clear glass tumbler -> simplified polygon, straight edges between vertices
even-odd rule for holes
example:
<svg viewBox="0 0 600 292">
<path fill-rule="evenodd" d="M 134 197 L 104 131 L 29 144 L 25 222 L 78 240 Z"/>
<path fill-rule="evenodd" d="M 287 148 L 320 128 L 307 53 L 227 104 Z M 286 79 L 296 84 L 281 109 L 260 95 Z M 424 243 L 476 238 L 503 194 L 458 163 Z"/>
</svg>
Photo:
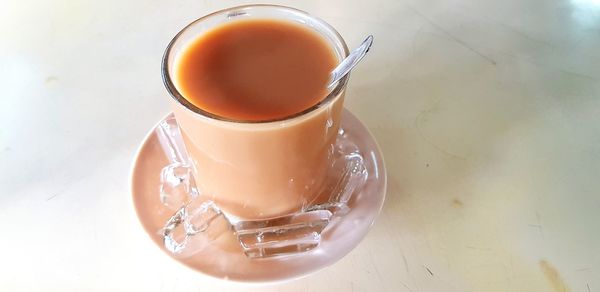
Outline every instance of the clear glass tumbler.
<svg viewBox="0 0 600 292">
<path fill-rule="evenodd" d="M 171 106 L 180 129 L 190 162 L 196 185 L 201 195 L 215 202 L 227 216 L 246 220 L 265 219 L 295 213 L 315 203 L 326 178 L 328 169 L 332 166 L 332 153 L 338 132 L 348 76 L 344 77 L 319 103 L 308 109 L 278 120 L 250 121 L 234 120 L 219 116 L 194 106 L 179 91 L 174 74 L 178 59 L 188 44 L 204 33 L 223 24 L 244 19 L 271 19 L 295 22 L 318 33 L 327 43 L 340 61 L 348 55 L 348 49 L 342 37 L 327 23 L 302 11 L 287 7 L 270 5 L 251 5 L 232 8 L 216 12 L 194 21 L 178 33 L 169 44 L 163 58 L 162 73 L 164 83 L 171 96 Z"/>
</svg>

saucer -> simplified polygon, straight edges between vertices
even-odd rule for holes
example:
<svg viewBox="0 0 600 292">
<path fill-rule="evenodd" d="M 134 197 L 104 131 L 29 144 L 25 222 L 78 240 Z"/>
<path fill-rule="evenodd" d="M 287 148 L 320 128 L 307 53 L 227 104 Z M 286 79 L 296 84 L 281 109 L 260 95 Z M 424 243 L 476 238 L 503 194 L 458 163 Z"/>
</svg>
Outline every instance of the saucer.
<svg viewBox="0 0 600 292">
<path fill-rule="evenodd" d="M 245 256 L 234 234 L 230 233 L 224 234 L 215 239 L 208 247 L 190 257 L 182 258 L 176 256 L 165 249 L 160 231 L 169 218 L 173 215 L 173 211 L 162 204 L 160 200 L 160 172 L 169 162 L 163 151 L 153 127 L 142 143 L 135 158 L 131 178 L 131 186 L 133 202 L 139 221 L 151 239 L 169 256 L 190 268 L 204 274 L 218 278 L 242 282 L 272 282 L 289 280 L 302 277 L 335 263 L 357 246 L 366 235 L 383 206 L 386 190 L 386 171 L 381 153 L 373 137 L 362 123 L 345 108 L 342 115 L 341 126 L 350 140 L 357 145 L 363 156 L 365 166 L 368 172 L 368 178 L 360 191 L 354 194 L 349 203 L 349 212 L 333 220 L 321 235 L 321 242 L 317 247 L 307 252 L 280 258 L 250 259 Z"/>
</svg>

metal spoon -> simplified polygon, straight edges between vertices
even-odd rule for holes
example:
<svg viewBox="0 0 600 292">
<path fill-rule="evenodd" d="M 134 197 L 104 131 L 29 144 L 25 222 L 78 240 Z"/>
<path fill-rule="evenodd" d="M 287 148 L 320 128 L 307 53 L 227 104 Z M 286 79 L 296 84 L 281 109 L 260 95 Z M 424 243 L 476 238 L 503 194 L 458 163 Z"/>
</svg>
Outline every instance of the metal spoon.
<svg viewBox="0 0 600 292">
<path fill-rule="evenodd" d="M 330 74 L 330 80 L 327 85 L 327 88 L 330 89 L 343 77 L 349 73 L 363 58 L 369 50 L 373 42 L 373 36 L 369 35 L 362 43 L 359 47 L 353 50 Z"/>
</svg>

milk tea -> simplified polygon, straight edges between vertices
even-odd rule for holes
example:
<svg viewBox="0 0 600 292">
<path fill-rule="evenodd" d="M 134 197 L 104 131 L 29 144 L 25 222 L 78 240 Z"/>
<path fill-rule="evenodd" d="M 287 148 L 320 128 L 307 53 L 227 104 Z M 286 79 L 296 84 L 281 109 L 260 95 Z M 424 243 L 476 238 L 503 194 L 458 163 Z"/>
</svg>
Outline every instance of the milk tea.
<svg viewBox="0 0 600 292">
<path fill-rule="evenodd" d="M 181 95 L 197 108 L 212 115 L 208 117 L 182 106 L 173 99 L 173 108 L 192 162 L 196 183 L 202 194 L 210 197 L 227 213 L 245 219 L 269 218 L 297 211 L 315 199 L 330 163 L 331 150 L 337 134 L 343 99 L 343 90 L 325 105 L 316 107 L 328 94 L 326 87 L 330 73 L 339 61 L 330 44 L 321 35 L 307 27 L 290 21 L 267 19 L 235 20 L 213 28 L 200 35 L 184 47 L 176 58 L 173 71 L 174 83 Z"/>
</svg>

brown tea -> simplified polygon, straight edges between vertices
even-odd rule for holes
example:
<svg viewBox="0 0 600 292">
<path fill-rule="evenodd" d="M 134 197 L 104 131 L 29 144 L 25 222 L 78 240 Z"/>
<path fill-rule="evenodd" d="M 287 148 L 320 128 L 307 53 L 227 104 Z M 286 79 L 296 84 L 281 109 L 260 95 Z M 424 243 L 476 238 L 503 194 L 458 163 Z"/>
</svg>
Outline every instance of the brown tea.
<svg viewBox="0 0 600 292">
<path fill-rule="evenodd" d="M 185 98 L 200 109 L 222 117 L 234 120 L 261 121 L 279 119 L 301 112 L 313 106 L 323 99 L 327 94 L 326 85 L 329 79 L 329 74 L 337 63 L 336 57 L 324 38 L 309 28 L 289 21 L 259 19 L 257 20 L 239 20 L 215 28 L 203 34 L 187 46 L 180 55 L 176 65 L 175 79 L 179 90 Z"/>
<path fill-rule="evenodd" d="M 319 20 L 287 8 L 264 6 L 250 8 L 246 19 L 229 19 L 227 12 L 210 16 L 193 23 L 181 32 L 171 45 L 165 60 L 174 59 L 173 66 L 168 66 L 168 81 L 174 80 L 177 94 L 206 112 L 239 122 L 226 122 L 192 111 L 177 98 L 170 100 L 191 162 L 196 185 L 204 197 L 213 201 L 229 216 L 246 219 L 266 219 L 293 213 L 317 201 L 331 164 L 331 154 L 338 132 L 344 97 L 344 86 L 320 107 L 312 107 L 325 99 L 327 93 L 325 88 L 331 71 L 345 53 L 342 40 Z M 279 20 L 256 16 L 262 10 L 284 18 Z M 265 121 L 281 120 L 269 123 L 247 123 L 244 121 Z M 303 115 L 295 115 L 308 109 Z M 216 18 L 222 22 L 213 23 Z"/>
</svg>

